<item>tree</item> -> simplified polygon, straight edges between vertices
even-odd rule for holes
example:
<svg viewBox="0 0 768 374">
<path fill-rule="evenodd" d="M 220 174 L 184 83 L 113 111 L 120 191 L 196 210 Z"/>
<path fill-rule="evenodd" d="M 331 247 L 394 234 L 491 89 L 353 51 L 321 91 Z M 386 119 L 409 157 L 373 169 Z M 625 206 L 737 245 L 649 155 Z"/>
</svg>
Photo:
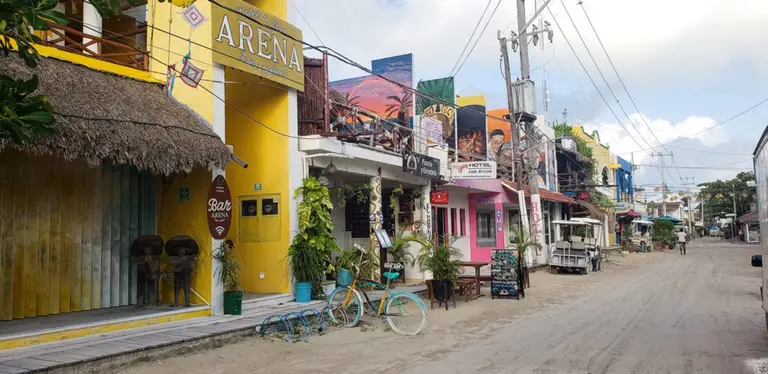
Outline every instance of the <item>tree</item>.
<svg viewBox="0 0 768 374">
<path fill-rule="evenodd" d="M 53 114 L 54 109 L 47 100 L 46 95 L 34 95 L 39 85 L 39 78 L 35 75 L 28 79 L 15 79 L 0 73 L 0 141 L 9 140 L 20 146 L 28 146 L 35 137 L 53 135 L 56 131 Z M 34 32 L 49 30 L 48 22 L 64 25 L 68 23 L 67 15 L 55 10 L 58 0 L 0 0 L 0 30 L 4 35 L 0 40 L 0 51 L 6 56 L 13 52 L 18 54 L 29 68 L 35 68 L 39 59 L 39 55 L 33 44 L 42 41 Z M 104 17 L 121 12 L 120 0 L 89 0 Z M 142 0 L 128 0 L 129 5 L 138 5 Z"/>
<path fill-rule="evenodd" d="M 704 202 L 705 218 L 706 222 L 712 222 L 713 218 L 724 213 L 734 213 L 733 201 L 734 187 L 735 185 L 736 203 L 736 213 L 737 217 L 750 211 L 752 204 L 756 201 L 754 196 L 755 190 L 747 185 L 747 181 L 754 181 L 755 177 L 753 172 L 740 172 L 735 178 L 728 180 L 719 180 L 698 184 L 701 189 L 699 194 Z"/>
</svg>

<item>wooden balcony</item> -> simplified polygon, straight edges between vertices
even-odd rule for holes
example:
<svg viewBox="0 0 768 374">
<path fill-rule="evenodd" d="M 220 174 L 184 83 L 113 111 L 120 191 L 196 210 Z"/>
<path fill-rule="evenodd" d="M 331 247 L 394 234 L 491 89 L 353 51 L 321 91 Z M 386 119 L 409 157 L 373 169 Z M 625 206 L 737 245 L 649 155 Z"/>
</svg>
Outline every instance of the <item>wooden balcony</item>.
<svg viewBox="0 0 768 374">
<path fill-rule="evenodd" d="M 41 34 L 41 44 L 66 51 L 80 54 L 141 70 L 149 70 L 149 55 L 142 42 L 141 49 L 137 44 L 137 36 L 143 35 L 145 41 L 147 29 L 143 27 L 128 31 L 117 33 L 104 30 L 101 37 L 92 35 L 72 27 L 49 23 L 50 29 Z"/>
</svg>

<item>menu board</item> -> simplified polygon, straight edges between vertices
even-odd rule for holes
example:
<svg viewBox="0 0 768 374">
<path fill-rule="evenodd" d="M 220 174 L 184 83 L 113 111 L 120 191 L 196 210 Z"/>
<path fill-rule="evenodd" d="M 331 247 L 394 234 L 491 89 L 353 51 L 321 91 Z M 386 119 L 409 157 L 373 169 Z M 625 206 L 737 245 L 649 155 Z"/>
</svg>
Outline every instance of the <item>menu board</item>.
<svg viewBox="0 0 768 374">
<path fill-rule="evenodd" d="M 520 298 L 519 287 L 518 258 L 516 250 L 498 249 L 492 250 L 491 273 L 491 295 L 492 299 L 499 298 Z"/>
</svg>

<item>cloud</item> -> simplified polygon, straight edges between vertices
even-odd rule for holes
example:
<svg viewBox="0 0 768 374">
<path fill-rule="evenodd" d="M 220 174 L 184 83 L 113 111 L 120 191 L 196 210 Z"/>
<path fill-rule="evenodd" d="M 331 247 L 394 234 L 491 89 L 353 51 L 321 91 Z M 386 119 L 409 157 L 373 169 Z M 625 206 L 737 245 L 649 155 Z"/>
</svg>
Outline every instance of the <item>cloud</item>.
<svg viewBox="0 0 768 374">
<path fill-rule="evenodd" d="M 635 113 L 628 115 L 631 122 L 619 123 L 585 123 L 584 127 L 589 131 L 597 130 L 603 143 L 611 146 L 612 151 L 624 158 L 629 159 L 634 152 L 635 160 L 641 162 L 648 160 L 649 149 L 654 148 L 652 152 L 664 151 L 660 145 L 683 139 L 694 139 L 705 147 L 712 147 L 729 142 L 730 138 L 727 132 L 720 127 L 713 127 L 718 124 L 715 119 L 704 116 L 691 116 L 677 123 L 673 123 L 665 119 L 650 119 L 639 113 Z"/>
</svg>

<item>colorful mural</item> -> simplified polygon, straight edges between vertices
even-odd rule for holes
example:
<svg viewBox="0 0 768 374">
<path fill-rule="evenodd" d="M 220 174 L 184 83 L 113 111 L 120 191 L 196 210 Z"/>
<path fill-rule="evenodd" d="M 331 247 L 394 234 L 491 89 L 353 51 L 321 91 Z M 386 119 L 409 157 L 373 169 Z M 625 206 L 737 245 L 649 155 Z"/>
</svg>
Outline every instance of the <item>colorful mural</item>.
<svg viewBox="0 0 768 374">
<path fill-rule="evenodd" d="M 418 96 L 415 101 L 416 103 L 416 114 L 433 118 L 438 120 L 442 123 L 443 131 L 443 138 L 450 148 L 456 148 L 456 136 L 455 132 L 456 126 L 456 109 L 450 105 L 455 105 L 455 94 L 454 81 L 453 77 L 448 77 L 418 82 L 417 87 L 418 91 L 429 97 Z"/>
<path fill-rule="evenodd" d="M 456 125 L 457 131 L 457 148 L 462 159 L 486 159 L 486 115 L 485 95 L 472 95 L 474 96 L 456 97 L 456 103 L 459 107 Z"/>
<path fill-rule="evenodd" d="M 381 118 L 389 120 L 404 126 L 412 127 L 413 115 L 413 96 L 412 92 L 375 75 L 370 75 L 361 77 L 351 78 L 329 83 L 332 98 L 345 104 L 378 114 Z M 371 68 L 372 72 L 409 88 L 413 88 L 413 54 L 407 54 L 373 60 Z"/>
<path fill-rule="evenodd" d="M 509 122 L 502 120 L 503 116 L 509 113 L 508 109 L 495 109 L 487 112 L 491 116 L 487 120 L 487 155 L 489 161 L 495 161 L 499 164 L 512 166 L 514 162 L 514 156 L 512 146 L 512 141 L 511 128 Z"/>
</svg>

